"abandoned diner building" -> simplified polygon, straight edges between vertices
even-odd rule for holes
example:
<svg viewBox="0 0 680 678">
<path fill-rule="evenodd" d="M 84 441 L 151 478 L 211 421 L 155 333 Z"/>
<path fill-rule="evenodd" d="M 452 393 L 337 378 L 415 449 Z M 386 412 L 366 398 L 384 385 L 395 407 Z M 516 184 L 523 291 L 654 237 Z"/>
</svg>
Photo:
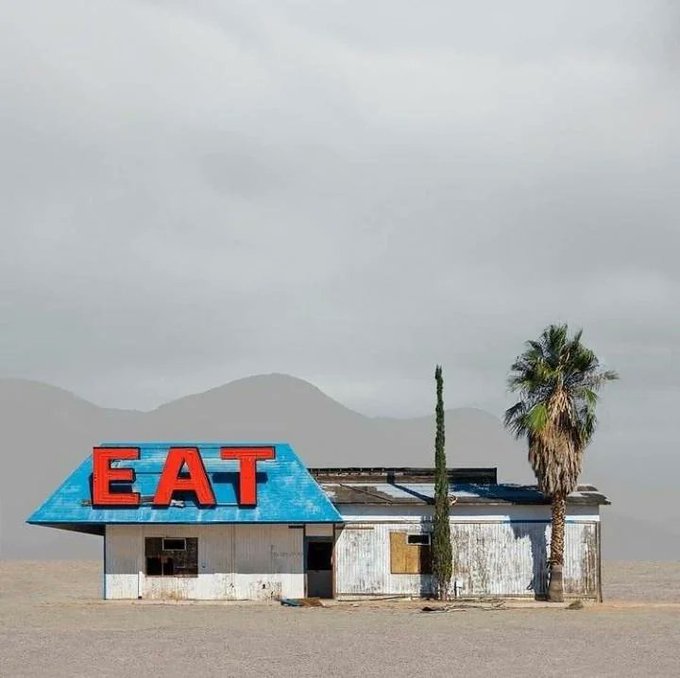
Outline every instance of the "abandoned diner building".
<svg viewBox="0 0 680 678">
<path fill-rule="evenodd" d="M 29 523 L 103 536 L 103 596 L 107 599 L 166 599 L 243 600 L 313 597 L 348 599 L 364 597 L 427 596 L 431 591 L 430 550 L 434 496 L 433 470 L 404 468 L 306 468 L 289 444 L 173 443 L 106 443 L 97 448 L 29 518 Z M 550 529 L 550 504 L 534 486 L 497 483 L 495 468 L 450 469 L 450 521 L 453 551 L 452 597 L 540 597 L 546 592 Z M 582 486 L 568 498 L 565 541 L 564 594 L 601 601 L 600 507 L 609 501 L 592 486 Z"/>
</svg>

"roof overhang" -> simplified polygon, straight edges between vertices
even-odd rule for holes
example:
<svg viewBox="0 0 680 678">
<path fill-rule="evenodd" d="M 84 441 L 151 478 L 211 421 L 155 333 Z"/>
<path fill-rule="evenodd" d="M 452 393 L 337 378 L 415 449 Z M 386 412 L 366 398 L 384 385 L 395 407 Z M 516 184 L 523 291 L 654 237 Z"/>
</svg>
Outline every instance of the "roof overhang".
<svg viewBox="0 0 680 678">
<path fill-rule="evenodd" d="M 141 504 L 137 506 L 92 506 L 92 455 L 84 460 L 49 498 L 28 518 L 28 523 L 97 534 L 102 534 L 104 524 L 237 524 L 342 523 L 342 517 L 290 446 L 286 443 L 162 442 L 104 443 L 102 447 L 138 448 L 139 459 L 111 463 L 118 468 L 130 467 L 134 470 L 133 489 L 141 495 Z M 198 505 L 193 495 L 163 507 L 155 506 L 152 501 L 170 447 L 194 447 L 198 449 L 215 496 L 215 505 L 208 507 Z M 238 499 L 238 462 L 221 458 L 220 451 L 223 447 L 252 446 L 272 446 L 275 450 L 275 458 L 257 463 L 257 503 L 252 506 L 240 505 Z"/>
</svg>

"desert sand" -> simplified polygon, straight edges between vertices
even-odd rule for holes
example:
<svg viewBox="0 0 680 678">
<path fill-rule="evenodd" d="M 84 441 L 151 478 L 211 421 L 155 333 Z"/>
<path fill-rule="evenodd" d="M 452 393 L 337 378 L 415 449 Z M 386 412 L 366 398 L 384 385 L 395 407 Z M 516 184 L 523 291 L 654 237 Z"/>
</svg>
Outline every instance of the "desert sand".
<svg viewBox="0 0 680 678">
<path fill-rule="evenodd" d="M 578 610 L 544 607 L 506 609 L 472 608 L 425 614 L 420 602 L 341 604 L 323 608 L 285 608 L 275 603 L 153 604 L 134 602 L 106 602 L 99 600 L 101 569 L 98 562 L 44 562 L 0 561 L 0 676 L 226 676 L 365 677 L 433 675 L 440 676 L 680 676 L 680 563 L 605 563 L 605 603 Z"/>
</svg>

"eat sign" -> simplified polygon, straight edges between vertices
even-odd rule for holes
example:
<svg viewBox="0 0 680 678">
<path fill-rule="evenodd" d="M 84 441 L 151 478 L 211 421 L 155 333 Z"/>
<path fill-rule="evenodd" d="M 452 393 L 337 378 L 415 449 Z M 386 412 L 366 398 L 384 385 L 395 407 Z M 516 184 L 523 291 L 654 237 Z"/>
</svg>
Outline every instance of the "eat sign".
<svg viewBox="0 0 680 678">
<path fill-rule="evenodd" d="M 198 448 L 194 447 L 170 447 L 164 465 L 153 500 L 154 505 L 160 507 L 169 507 L 174 491 L 193 492 L 200 506 L 210 507 L 216 505 L 215 496 Z M 139 492 L 112 492 L 111 482 L 135 482 L 134 468 L 124 467 L 111 468 L 111 462 L 115 460 L 137 460 L 141 457 L 139 447 L 116 448 L 94 447 L 93 452 L 92 506 L 138 506 L 141 502 Z M 221 459 L 239 461 L 239 482 L 238 505 L 253 506 L 257 504 L 256 465 L 258 460 L 270 460 L 275 458 L 275 447 L 221 447 L 220 452 Z M 185 466 L 187 472 L 181 473 Z"/>
</svg>

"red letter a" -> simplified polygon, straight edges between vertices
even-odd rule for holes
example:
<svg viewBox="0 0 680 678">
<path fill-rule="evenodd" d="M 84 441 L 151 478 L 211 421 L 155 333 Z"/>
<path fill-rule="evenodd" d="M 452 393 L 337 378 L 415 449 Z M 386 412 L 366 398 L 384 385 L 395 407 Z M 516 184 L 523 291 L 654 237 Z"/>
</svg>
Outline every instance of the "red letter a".
<svg viewBox="0 0 680 678">
<path fill-rule="evenodd" d="M 174 491 L 190 491 L 194 492 L 198 503 L 203 506 L 215 506 L 214 494 L 199 452 L 198 448 L 170 448 L 158 485 L 153 504 L 159 506 L 169 506 Z M 180 477 L 180 473 L 185 463 L 188 470 L 188 477 Z"/>
</svg>

